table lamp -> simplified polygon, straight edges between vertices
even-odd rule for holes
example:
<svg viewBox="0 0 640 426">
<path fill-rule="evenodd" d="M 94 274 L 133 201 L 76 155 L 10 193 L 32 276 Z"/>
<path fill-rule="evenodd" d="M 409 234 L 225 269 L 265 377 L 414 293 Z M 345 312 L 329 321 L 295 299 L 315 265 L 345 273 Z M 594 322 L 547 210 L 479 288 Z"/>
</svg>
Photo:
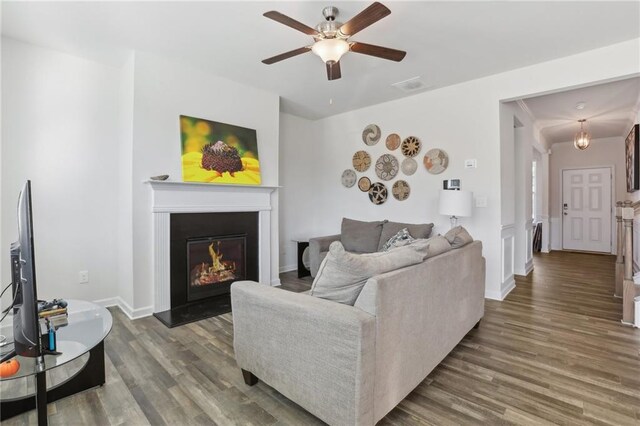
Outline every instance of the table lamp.
<svg viewBox="0 0 640 426">
<path fill-rule="evenodd" d="M 439 200 L 439 213 L 442 215 L 450 216 L 451 226 L 452 228 L 457 226 L 457 221 L 459 217 L 470 217 L 472 213 L 473 192 L 461 190 L 441 190 Z"/>
</svg>

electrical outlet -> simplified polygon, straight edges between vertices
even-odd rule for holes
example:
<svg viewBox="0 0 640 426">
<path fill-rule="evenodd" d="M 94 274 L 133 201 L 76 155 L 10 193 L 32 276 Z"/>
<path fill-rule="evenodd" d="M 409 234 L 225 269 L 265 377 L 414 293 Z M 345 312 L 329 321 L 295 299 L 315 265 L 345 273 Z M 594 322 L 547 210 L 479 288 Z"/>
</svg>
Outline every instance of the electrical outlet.
<svg viewBox="0 0 640 426">
<path fill-rule="evenodd" d="M 82 284 L 88 284 L 89 282 L 89 272 L 87 271 L 80 271 L 79 274 L 79 283 Z"/>
</svg>

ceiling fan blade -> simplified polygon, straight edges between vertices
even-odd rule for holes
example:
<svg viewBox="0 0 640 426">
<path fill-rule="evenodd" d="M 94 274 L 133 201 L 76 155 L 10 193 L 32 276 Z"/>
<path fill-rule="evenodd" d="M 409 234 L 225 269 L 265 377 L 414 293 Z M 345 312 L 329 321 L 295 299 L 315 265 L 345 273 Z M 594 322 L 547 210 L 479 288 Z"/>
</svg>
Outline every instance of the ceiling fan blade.
<svg viewBox="0 0 640 426">
<path fill-rule="evenodd" d="M 326 65 L 327 75 L 329 81 L 339 79 L 341 78 L 341 72 L 340 63 L 339 61 L 337 62 L 327 62 Z"/>
<path fill-rule="evenodd" d="M 310 47 L 303 47 L 294 50 L 277 55 L 263 60 L 261 61 L 265 64 L 271 64 L 290 58 L 307 52 L 311 50 Z"/>
<path fill-rule="evenodd" d="M 308 35 L 315 36 L 319 34 L 316 30 L 279 12 L 275 11 L 270 11 L 263 14 L 263 16 L 302 32 Z"/>
<path fill-rule="evenodd" d="M 340 27 L 339 31 L 344 35 L 352 36 L 367 27 L 378 21 L 391 13 L 391 11 L 385 6 L 379 2 L 375 2 Z"/>
<path fill-rule="evenodd" d="M 406 55 L 405 51 L 398 50 L 364 43 L 359 42 L 355 42 L 351 44 L 350 50 L 357 53 L 373 56 L 381 58 L 398 62 L 402 61 Z"/>
</svg>

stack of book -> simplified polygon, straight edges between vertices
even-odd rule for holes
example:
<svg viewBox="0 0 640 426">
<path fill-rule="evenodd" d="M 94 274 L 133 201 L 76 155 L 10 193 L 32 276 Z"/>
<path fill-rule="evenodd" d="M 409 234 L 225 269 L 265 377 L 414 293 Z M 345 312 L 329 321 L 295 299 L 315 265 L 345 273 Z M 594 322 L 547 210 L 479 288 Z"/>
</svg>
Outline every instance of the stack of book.
<svg viewBox="0 0 640 426">
<path fill-rule="evenodd" d="M 51 327 L 55 329 L 66 326 L 68 323 L 68 317 L 67 308 L 61 308 L 57 307 L 51 309 L 43 310 L 39 312 L 39 317 L 41 324 L 41 328 L 43 325 L 45 330 Z"/>
</svg>

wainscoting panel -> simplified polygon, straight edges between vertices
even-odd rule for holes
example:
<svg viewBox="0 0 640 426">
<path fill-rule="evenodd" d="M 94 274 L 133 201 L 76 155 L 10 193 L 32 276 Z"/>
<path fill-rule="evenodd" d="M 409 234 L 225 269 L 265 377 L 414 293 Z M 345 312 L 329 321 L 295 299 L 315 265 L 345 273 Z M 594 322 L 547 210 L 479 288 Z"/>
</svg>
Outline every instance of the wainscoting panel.
<svg viewBox="0 0 640 426">
<path fill-rule="evenodd" d="M 510 224 L 508 225 L 503 225 L 501 229 L 501 266 L 502 278 L 500 294 L 493 295 L 495 299 L 503 300 L 509 292 L 515 288 L 514 268 L 515 260 L 515 224 Z"/>
</svg>

